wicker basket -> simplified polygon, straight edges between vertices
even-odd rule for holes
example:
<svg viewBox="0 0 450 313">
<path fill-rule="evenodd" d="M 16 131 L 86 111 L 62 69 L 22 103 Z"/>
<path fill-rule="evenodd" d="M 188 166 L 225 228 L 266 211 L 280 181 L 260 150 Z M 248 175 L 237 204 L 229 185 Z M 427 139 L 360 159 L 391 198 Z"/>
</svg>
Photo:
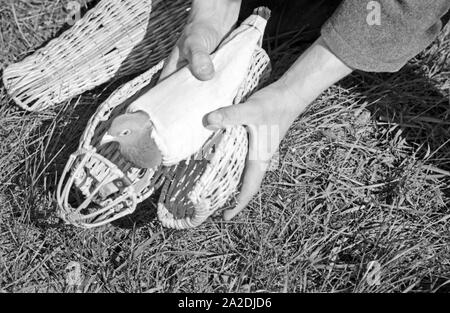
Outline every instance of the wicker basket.
<svg viewBox="0 0 450 313">
<path fill-rule="evenodd" d="M 85 228 L 100 226 L 132 213 L 138 204 L 147 198 L 156 190 L 162 187 L 158 208 L 158 217 L 164 226 L 179 229 L 196 227 L 224 205 L 236 191 L 244 168 L 247 151 L 247 133 L 244 127 L 232 127 L 218 131 L 206 142 L 203 148 L 189 159 L 171 167 L 160 167 L 156 171 L 136 168 L 122 157 L 117 145 L 98 146 L 100 141 L 113 118 L 123 113 L 132 99 L 155 83 L 158 75 L 163 66 L 161 61 L 158 65 L 116 90 L 99 108 L 90 121 L 81 139 L 79 148 L 69 159 L 59 183 L 57 193 L 62 218 L 73 225 Z M 243 100 L 267 77 L 269 60 L 264 50 L 260 49 L 255 52 L 246 80 L 242 85 L 235 99 L 236 104 Z M 85 199 L 81 204 L 74 208 L 68 201 L 73 186 L 80 191 Z"/>
<path fill-rule="evenodd" d="M 187 18 L 190 1 L 180 0 L 152 0 L 103 0 L 90 10 L 68 30 L 20 62 L 12 64 L 5 69 L 3 75 L 4 86 L 17 105 L 28 111 L 39 111 L 64 101 L 106 82 L 148 69 L 167 56 L 167 53 L 174 44 Z"/>
<path fill-rule="evenodd" d="M 244 168 L 248 145 L 245 127 L 232 127 L 215 132 L 199 152 L 176 165 L 168 167 L 162 166 L 154 170 L 136 168 L 122 157 L 116 144 L 99 146 L 99 143 L 113 118 L 123 113 L 132 101 L 155 85 L 164 64 L 163 60 L 170 52 L 185 21 L 188 4 L 184 1 L 153 1 L 153 10 L 149 21 L 151 1 L 119 0 L 103 0 L 63 35 L 21 62 L 10 66 L 5 72 L 4 79 L 17 104 L 28 110 L 40 110 L 60 102 L 112 79 L 139 72 L 144 68 L 148 70 L 117 89 L 97 110 L 90 120 L 80 140 L 78 150 L 71 155 L 60 178 L 57 190 L 57 197 L 61 217 L 69 223 L 85 229 L 103 225 L 132 213 L 138 204 L 148 198 L 158 189 L 161 193 L 158 205 L 158 217 L 164 226 L 179 229 L 198 226 L 219 209 L 223 207 L 236 191 Z M 235 103 L 241 102 L 255 90 L 269 74 L 269 56 L 259 47 L 255 52 L 246 78 L 236 96 Z M 57 95 L 63 85 L 71 87 Z"/>
</svg>

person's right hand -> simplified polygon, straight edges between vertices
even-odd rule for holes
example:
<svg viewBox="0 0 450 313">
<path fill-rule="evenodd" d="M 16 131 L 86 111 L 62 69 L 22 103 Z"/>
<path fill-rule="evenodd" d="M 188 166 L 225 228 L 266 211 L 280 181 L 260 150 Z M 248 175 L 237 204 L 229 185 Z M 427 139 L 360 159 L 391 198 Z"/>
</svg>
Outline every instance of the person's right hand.
<svg viewBox="0 0 450 313">
<path fill-rule="evenodd" d="M 192 6 L 191 13 L 186 26 L 176 45 L 170 55 L 161 74 L 160 80 L 163 79 L 187 64 L 195 77 L 200 80 L 210 80 L 214 75 L 214 67 L 210 55 L 218 46 L 222 40 L 232 29 L 237 20 L 240 8 L 241 0 L 194 0 Z"/>
</svg>

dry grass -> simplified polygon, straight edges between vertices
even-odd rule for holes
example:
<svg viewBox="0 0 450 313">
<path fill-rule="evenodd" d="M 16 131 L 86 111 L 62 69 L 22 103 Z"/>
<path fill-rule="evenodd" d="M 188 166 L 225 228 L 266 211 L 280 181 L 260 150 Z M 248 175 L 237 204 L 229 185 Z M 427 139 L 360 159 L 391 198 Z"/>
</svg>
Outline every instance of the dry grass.
<svg viewBox="0 0 450 313">
<path fill-rule="evenodd" d="M 379 292 L 448 291 L 450 283 L 450 220 L 448 179 L 450 174 L 450 104 L 450 26 L 425 52 L 396 74 L 371 74 L 357 73 L 327 91 L 297 121 L 282 144 L 279 168 L 269 173 L 261 190 L 248 209 L 232 222 L 209 222 L 194 230 L 178 231 L 163 229 L 154 217 L 154 208 L 147 204 L 132 217 L 99 229 L 84 231 L 61 224 L 55 214 L 56 207 L 54 184 L 90 115 L 113 87 L 106 85 L 46 112 L 29 114 L 17 109 L 0 86 L 0 291 L 16 292 L 75 291 L 75 287 L 67 286 L 65 268 L 72 261 L 80 262 L 84 279 L 77 291 L 96 292 L 215 292 L 219 291 L 328 292 Z M 2 67 L 23 57 L 57 34 L 64 23 L 64 1 L 0 0 L 0 63 Z M 280 74 L 302 48 L 291 41 L 281 47 L 268 42 L 274 65 L 274 77 Z M 367 269 L 371 261 L 377 261 L 381 267 L 381 284 L 371 284 Z"/>
</svg>

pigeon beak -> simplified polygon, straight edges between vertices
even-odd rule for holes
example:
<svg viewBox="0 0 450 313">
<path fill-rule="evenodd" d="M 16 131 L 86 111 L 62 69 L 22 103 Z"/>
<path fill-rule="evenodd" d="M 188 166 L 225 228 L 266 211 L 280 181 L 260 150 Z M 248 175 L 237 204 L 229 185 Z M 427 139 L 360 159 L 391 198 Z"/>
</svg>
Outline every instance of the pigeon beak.
<svg viewBox="0 0 450 313">
<path fill-rule="evenodd" d="M 100 142 L 100 145 L 104 145 L 104 144 L 112 142 L 116 140 L 116 138 L 107 133 L 105 133 L 105 134 L 102 138 Z"/>
</svg>

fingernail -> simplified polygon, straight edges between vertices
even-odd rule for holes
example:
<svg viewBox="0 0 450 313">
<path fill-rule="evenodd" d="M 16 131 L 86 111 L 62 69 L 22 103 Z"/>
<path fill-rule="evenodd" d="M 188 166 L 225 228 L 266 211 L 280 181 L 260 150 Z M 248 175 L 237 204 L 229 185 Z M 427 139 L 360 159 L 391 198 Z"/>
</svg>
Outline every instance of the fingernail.
<svg viewBox="0 0 450 313">
<path fill-rule="evenodd" d="M 208 64 L 204 64 L 199 68 L 199 72 L 203 74 L 208 74 L 212 72 L 212 68 L 211 68 L 210 64 L 206 63 Z"/>
<path fill-rule="evenodd" d="M 207 64 L 205 65 L 204 65 L 198 69 L 198 75 L 200 75 L 201 76 L 203 80 L 208 80 L 212 78 L 214 74 L 214 72 L 212 68 Z"/>
</svg>

